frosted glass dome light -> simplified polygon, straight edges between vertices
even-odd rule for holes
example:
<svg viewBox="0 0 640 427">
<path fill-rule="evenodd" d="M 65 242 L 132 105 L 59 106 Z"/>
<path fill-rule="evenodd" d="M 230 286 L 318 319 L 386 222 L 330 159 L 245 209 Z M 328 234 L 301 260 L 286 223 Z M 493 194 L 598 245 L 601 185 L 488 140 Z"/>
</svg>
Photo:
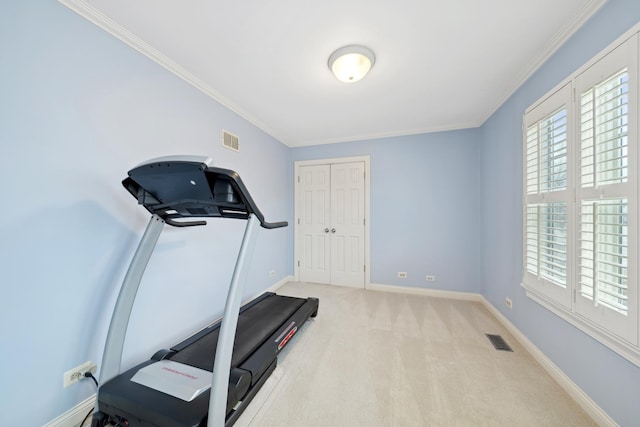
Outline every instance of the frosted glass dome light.
<svg viewBox="0 0 640 427">
<path fill-rule="evenodd" d="M 375 62 L 375 55 L 371 50 L 363 46 L 353 45 L 349 45 L 341 48 L 332 53 L 328 62 L 329 67 L 338 80 L 347 83 L 352 83 L 361 80 L 369 71 L 373 66 Z"/>
</svg>

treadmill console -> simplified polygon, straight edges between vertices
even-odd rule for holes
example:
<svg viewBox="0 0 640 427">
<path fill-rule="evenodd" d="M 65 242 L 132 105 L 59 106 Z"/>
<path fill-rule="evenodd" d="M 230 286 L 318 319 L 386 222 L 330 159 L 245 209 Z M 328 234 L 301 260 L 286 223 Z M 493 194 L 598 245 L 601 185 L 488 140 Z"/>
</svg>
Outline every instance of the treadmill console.
<svg viewBox="0 0 640 427">
<path fill-rule="evenodd" d="M 265 221 L 263 215 L 256 205 L 238 174 L 234 171 L 210 166 L 211 160 L 203 157 L 188 156 L 157 158 L 141 164 L 129 171 L 127 178 L 122 181 L 123 185 L 132 196 L 151 213 L 159 216 L 169 225 L 180 227 L 199 225 L 206 225 L 205 221 L 184 220 L 189 218 L 220 217 L 247 219 L 252 214 L 256 216 L 263 228 L 277 228 L 286 226 L 287 222 L 270 223 Z"/>
</svg>

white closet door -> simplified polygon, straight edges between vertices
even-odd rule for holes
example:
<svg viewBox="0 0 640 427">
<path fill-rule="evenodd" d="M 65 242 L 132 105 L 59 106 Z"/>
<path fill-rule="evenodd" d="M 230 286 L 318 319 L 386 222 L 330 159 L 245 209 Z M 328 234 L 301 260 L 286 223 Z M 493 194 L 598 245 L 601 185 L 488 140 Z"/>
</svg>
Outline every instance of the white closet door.
<svg viewBox="0 0 640 427">
<path fill-rule="evenodd" d="M 300 170 L 298 190 L 299 230 L 300 259 L 299 272 L 300 281 L 316 283 L 330 283 L 331 279 L 330 248 L 331 225 L 330 220 L 330 165 L 301 166 Z"/>
<path fill-rule="evenodd" d="M 337 285 L 350 286 L 360 288 L 364 287 L 364 267 L 365 263 L 364 250 L 364 162 L 356 162 L 352 163 L 331 164 L 331 283 Z"/>
<path fill-rule="evenodd" d="M 298 221 L 299 273 L 299 281 L 364 288 L 365 276 L 365 185 L 364 180 L 365 166 L 364 162 L 342 163 L 301 166 L 299 170 L 297 203 L 299 215 Z"/>
</svg>

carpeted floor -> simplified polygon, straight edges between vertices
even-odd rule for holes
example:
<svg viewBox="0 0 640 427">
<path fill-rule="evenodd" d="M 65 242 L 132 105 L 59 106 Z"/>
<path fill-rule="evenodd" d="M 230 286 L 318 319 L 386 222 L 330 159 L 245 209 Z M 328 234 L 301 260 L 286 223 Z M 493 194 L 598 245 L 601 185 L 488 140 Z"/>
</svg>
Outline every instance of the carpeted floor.
<svg viewBox="0 0 640 427">
<path fill-rule="evenodd" d="M 583 411 L 480 303 L 301 283 L 290 283 L 277 290 L 280 294 L 305 297 L 314 296 L 320 299 L 319 314 L 301 329 L 279 357 L 279 366 L 236 425 L 242 427 L 294 426 L 298 427 L 327 426 L 403 426 L 590 426 L 595 424 Z M 515 352 L 496 351 L 485 333 L 501 335 Z"/>
</svg>

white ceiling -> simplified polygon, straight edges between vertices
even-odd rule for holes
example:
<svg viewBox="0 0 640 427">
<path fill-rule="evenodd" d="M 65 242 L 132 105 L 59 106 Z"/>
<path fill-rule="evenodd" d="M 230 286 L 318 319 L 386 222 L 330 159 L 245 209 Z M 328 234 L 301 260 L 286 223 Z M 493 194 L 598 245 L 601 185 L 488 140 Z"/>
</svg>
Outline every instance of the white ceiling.
<svg viewBox="0 0 640 427">
<path fill-rule="evenodd" d="M 192 0 L 59 0 L 173 71 L 287 145 L 292 147 L 480 126 L 523 82 L 545 60 L 607 0 L 327 0 L 313 2 L 304 0 L 236 1 Z M 326 61 L 334 50 L 347 44 L 363 44 L 375 52 L 376 62 L 368 77 L 355 84 L 340 83 L 330 72 Z"/>
</svg>

